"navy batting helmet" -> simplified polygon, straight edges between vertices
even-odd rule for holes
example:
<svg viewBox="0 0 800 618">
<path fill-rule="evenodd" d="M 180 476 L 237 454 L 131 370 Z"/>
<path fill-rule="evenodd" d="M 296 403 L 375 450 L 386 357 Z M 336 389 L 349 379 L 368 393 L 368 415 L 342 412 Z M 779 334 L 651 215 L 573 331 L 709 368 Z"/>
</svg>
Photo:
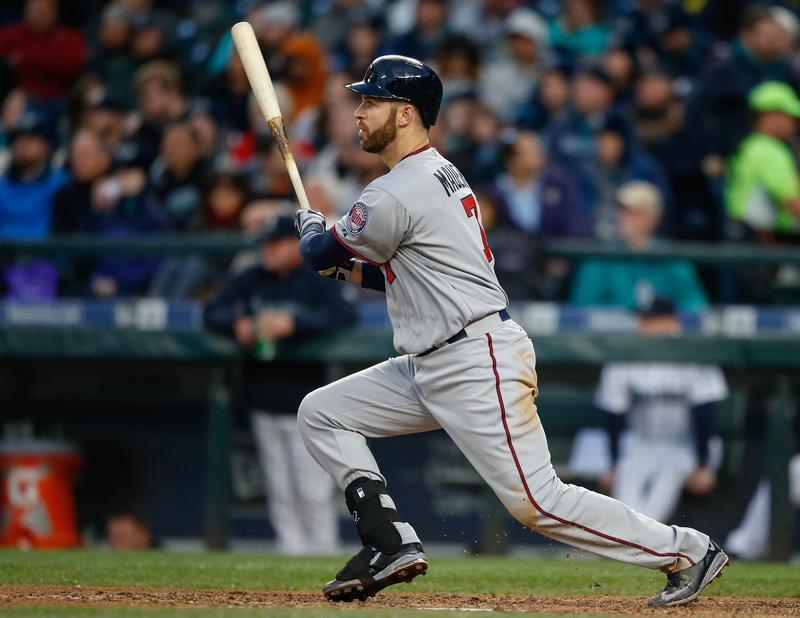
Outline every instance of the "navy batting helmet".
<svg viewBox="0 0 800 618">
<path fill-rule="evenodd" d="M 362 81 L 345 85 L 345 87 L 361 95 L 386 99 L 406 101 L 416 106 L 426 127 L 435 124 L 441 102 L 443 89 L 441 81 L 435 72 L 427 65 L 413 58 L 397 55 L 385 55 L 374 60 L 368 68 Z"/>
</svg>

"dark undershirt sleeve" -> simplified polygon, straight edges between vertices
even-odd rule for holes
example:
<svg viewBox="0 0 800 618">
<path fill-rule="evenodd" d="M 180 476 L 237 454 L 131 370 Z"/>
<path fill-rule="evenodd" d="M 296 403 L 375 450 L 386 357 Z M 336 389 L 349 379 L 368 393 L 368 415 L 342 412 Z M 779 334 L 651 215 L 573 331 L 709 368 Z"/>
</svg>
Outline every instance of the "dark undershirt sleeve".
<svg viewBox="0 0 800 618">
<path fill-rule="evenodd" d="M 334 267 L 346 262 L 352 258 L 353 254 L 337 241 L 332 231 L 321 231 L 322 225 L 314 227 L 310 226 L 301 238 L 300 245 L 301 254 L 306 265 L 313 270 L 318 271 Z"/>
<path fill-rule="evenodd" d="M 377 266 L 362 261 L 362 288 L 365 288 L 379 291 L 385 293 L 385 278 L 381 269 Z"/>
<path fill-rule="evenodd" d="M 691 407 L 691 413 L 693 428 L 693 435 L 695 452 L 697 457 L 697 464 L 702 467 L 708 465 L 708 458 L 709 452 L 708 445 L 713 429 L 715 414 L 715 404 L 711 402 Z"/>
<path fill-rule="evenodd" d="M 620 436 L 625 427 L 626 419 L 623 415 L 603 411 L 606 423 L 605 424 L 609 442 L 609 453 L 611 460 L 612 468 L 616 466 L 619 456 Z"/>
</svg>

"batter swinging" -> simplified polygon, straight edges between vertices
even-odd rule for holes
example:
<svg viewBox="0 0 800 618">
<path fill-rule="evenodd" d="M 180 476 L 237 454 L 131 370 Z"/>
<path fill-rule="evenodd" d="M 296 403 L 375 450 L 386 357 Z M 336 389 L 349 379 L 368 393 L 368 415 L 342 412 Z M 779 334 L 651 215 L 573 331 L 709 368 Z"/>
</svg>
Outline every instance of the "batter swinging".
<svg viewBox="0 0 800 618">
<path fill-rule="evenodd" d="M 533 343 L 506 312 L 507 298 L 496 278 L 476 199 L 463 175 L 428 143 L 427 129 L 435 122 L 442 96 L 442 84 L 432 69 L 415 59 L 384 55 L 370 64 L 363 81 L 345 86 L 362 97 L 355 114 L 362 149 L 379 154 L 391 171 L 369 184 L 348 214 L 327 231 L 322 213 L 299 210 L 295 219 L 305 263 L 323 274 L 385 291 L 398 356 L 310 393 L 301 404 L 298 420 L 307 449 L 341 486 L 364 546 L 322 590 L 328 599 L 341 602 L 367 598 L 389 585 L 407 581 L 427 571 L 428 563 L 414 527 L 401 519 L 365 439 L 444 429 L 519 522 L 547 536 L 609 558 L 667 572 L 667 587 L 648 601 L 655 606 L 679 605 L 693 600 L 729 561 L 727 555 L 706 535 L 693 529 L 661 524 L 606 496 L 560 482 L 551 464 L 546 438 L 536 410 L 537 381 Z"/>
</svg>

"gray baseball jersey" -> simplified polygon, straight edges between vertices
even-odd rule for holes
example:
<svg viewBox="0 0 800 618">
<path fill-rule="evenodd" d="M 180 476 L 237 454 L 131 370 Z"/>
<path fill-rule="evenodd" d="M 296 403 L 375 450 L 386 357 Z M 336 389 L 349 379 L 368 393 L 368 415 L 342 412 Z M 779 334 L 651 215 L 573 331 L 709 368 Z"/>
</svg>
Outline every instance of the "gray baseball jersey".
<svg viewBox="0 0 800 618">
<path fill-rule="evenodd" d="M 433 148 L 429 146 L 406 156 L 387 173 L 368 185 L 350 211 L 335 224 L 334 232 L 340 241 L 362 259 L 381 266 L 387 279 L 386 291 L 388 311 L 393 327 L 395 348 L 402 353 L 419 353 L 451 337 L 469 323 L 505 308 L 508 300 L 495 275 L 492 257 L 481 222 L 479 207 L 468 184 L 459 171 Z"/>
<path fill-rule="evenodd" d="M 341 488 L 362 477 L 385 481 L 365 439 L 444 429 L 517 520 L 550 537 L 605 556 L 665 571 L 681 570 L 702 559 L 708 547 L 708 537 L 693 529 L 661 524 L 612 499 L 560 481 L 555 474 L 535 404 L 537 381 L 533 344 L 521 327 L 498 313 L 508 301 L 495 276 L 491 251 L 486 243 L 475 198 L 459 171 L 430 147 L 411 154 L 367 187 L 348 215 L 333 227 L 339 241 L 358 255 L 381 266 L 385 276 L 389 310 L 395 333 L 395 347 L 405 354 L 346 377 L 308 394 L 298 410 L 298 422 L 308 451 L 331 474 Z M 420 541 L 408 522 L 395 522 L 403 544 Z M 418 354 L 454 335 L 463 328 L 468 336 L 424 355 Z"/>
</svg>

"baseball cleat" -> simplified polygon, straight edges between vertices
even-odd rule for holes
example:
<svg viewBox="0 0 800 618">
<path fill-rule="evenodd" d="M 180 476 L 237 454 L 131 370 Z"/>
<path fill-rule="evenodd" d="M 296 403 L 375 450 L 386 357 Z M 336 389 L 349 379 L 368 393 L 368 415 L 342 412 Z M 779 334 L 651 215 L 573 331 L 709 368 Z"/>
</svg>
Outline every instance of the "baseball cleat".
<svg viewBox="0 0 800 618">
<path fill-rule="evenodd" d="M 663 590 L 648 600 L 648 605 L 652 607 L 670 607 L 685 604 L 695 600 L 704 588 L 716 578 L 722 576 L 722 569 L 729 563 L 729 557 L 716 542 L 710 541 L 708 550 L 704 558 L 693 566 L 667 575 L 667 585 Z"/>
<path fill-rule="evenodd" d="M 365 600 L 388 586 L 404 582 L 408 583 L 418 575 L 425 575 L 428 567 L 427 560 L 420 543 L 409 543 L 402 546 L 398 552 L 391 554 L 382 552 L 372 545 L 368 545 L 351 558 L 333 580 L 325 584 L 322 591 L 328 600 L 350 602 L 354 600 Z"/>
</svg>

